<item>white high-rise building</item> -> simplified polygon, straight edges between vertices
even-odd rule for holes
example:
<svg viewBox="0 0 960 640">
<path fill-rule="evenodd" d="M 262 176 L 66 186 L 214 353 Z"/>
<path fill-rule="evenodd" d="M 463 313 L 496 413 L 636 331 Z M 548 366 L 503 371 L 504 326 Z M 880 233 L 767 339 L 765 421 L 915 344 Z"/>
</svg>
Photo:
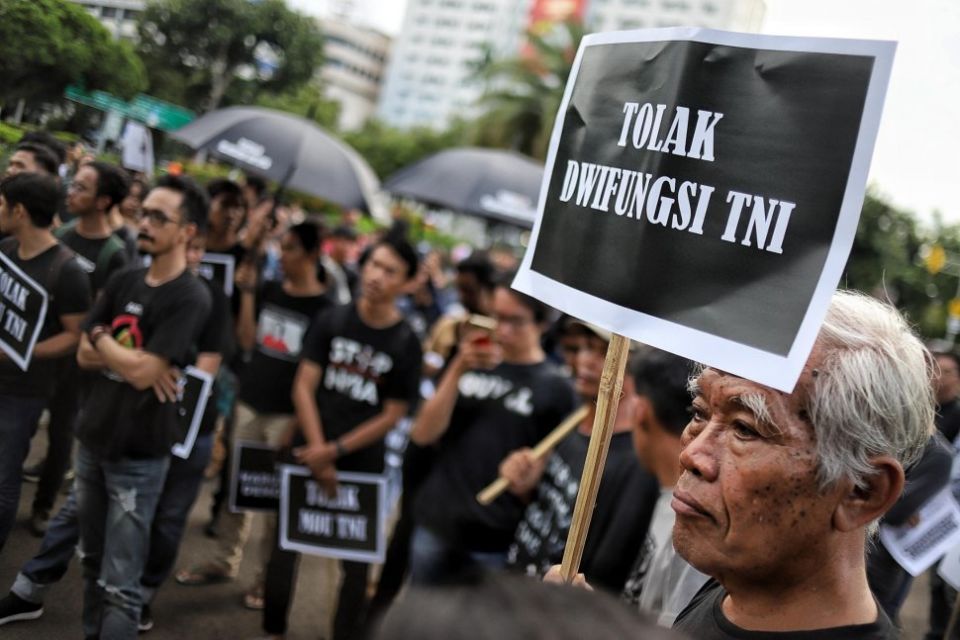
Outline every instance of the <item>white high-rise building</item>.
<svg viewBox="0 0 960 640">
<path fill-rule="evenodd" d="M 373 114 L 381 88 L 386 61 L 390 46 L 390 38 L 376 30 L 334 19 L 329 19 L 319 22 L 324 34 L 324 60 L 318 74 L 326 96 L 340 104 L 339 127 L 344 130 L 358 129 Z"/>
<path fill-rule="evenodd" d="M 146 4 L 145 0 L 72 0 L 77 3 L 84 6 L 90 14 L 97 18 L 110 32 L 115 38 L 133 40 L 137 39 L 137 21 Z"/>
<path fill-rule="evenodd" d="M 495 57 L 517 56 L 533 9 L 541 10 L 552 0 L 409 0 L 400 35 L 395 40 L 377 110 L 378 117 L 392 125 L 405 128 L 418 125 L 443 127 L 455 116 L 473 116 L 483 87 L 470 76 L 487 51 Z M 669 26 L 698 26 L 756 32 L 760 27 L 765 7 L 763 0 L 580 0 L 573 2 L 566 0 L 560 5 L 575 6 L 590 32 Z"/>
</svg>

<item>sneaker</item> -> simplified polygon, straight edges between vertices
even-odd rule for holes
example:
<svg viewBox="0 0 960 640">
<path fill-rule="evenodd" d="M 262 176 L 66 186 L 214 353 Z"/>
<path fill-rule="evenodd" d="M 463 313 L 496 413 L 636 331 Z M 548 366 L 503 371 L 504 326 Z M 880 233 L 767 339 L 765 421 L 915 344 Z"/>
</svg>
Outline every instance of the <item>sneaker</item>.
<svg viewBox="0 0 960 640">
<path fill-rule="evenodd" d="M 39 538 L 44 536 L 47 530 L 49 521 L 49 513 L 44 511 L 34 511 L 28 523 L 28 528 L 32 535 Z"/>
<path fill-rule="evenodd" d="M 22 469 L 23 480 L 34 483 L 38 482 L 43 472 L 44 465 L 44 461 L 42 460 L 32 465 L 26 466 Z"/>
<path fill-rule="evenodd" d="M 40 617 L 43 613 L 43 608 L 42 604 L 37 604 L 26 601 L 11 592 L 5 597 L 0 600 L 0 626 L 11 622 L 20 621 L 34 620 Z"/>
<path fill-rule="evenodd" d="M 154 626 L 154 622 L 149 604 L 143 604 L 141 610 L 138 626 L 138 633 L 145 633 L 151 630 Z"/>
</svg>

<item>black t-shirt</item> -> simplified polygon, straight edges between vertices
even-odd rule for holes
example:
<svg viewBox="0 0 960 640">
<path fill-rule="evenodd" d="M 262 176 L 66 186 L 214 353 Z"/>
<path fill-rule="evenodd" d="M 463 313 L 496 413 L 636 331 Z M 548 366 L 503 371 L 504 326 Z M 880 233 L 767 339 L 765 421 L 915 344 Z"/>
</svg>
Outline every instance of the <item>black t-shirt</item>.
<svg viewBox="0 0 960 640">
<path fill-rule="evenodd" d="M 257 298 L 257 325 L 256 342 L 250 361 L 241 373 L 239 399 L 248 404 L 259 413 L 292 414 L 294 409 L 291 397 L 291 391 L 298 364 L 311 323 L 321 311 L 332 305 L 330 299 L 324 294 L 313 296 L 291 296 L 284 291 L 281 282 L 265 282 Z"/>
<path fill-rule="evenodd" d="M 619 593 L 628 575 L 631 565 L 623 560 L 637 555 L 659 494 L 659 482 L 640 465 L 633 448 L 631 433 L 621 432 L 613 435 L 579 569 L 590 584 Z M 544 473 L 537 487 L 535 500 L 527 506 L 508 554 L 508 565 L 533 576 L 542 577 L 551 566 L 561 563 L 590 440 L 588 435 L 575 432 L 562 441 L 548 459 Z"/>
<path fill-rule="evenodd" d="M 91 302 L 90 282 L 88 278 L 69 249 L 59 244 L 28 260 L 23 260 L 18 255 L 19 243 L 14 237 L 9 237 L 0 242 L 0 250 L 21 270 L 47 291 L 48 303 L 45 319 L 37 339 L 39 343 L 63 331 L 60 320 L 61 316 L 88 312 Z M 0 394 L 25 397 L 49 396 L 58 370 L 57 364 L 63 359 L 42 359 L 32 358 L 26 373 L 5 355 L 0 361 Z"/>
<path fill-rule="evenodd" d="M 440 442 L 440 454 L 433 470 L 416 496 L 415 520 L 453 544 L 470 551 L 506 551 L 512 542 L 515 530 L 523 515 L 525 504 L 507 491 L 487 507 L 476 501 L 476 494 L 497 477 L 500 463 L 510 452 L 523 447 L 533 447 L 575 409 L 575 397 L 569 381 L 553 364 L 542 362 L 528 365 L 502 364 L 490 371 L 468 371 L 459 380 L 459 395 L 447 430 Z"/>
<path fill-rule="evenodd" d="M 806 631 L 780 632 L 749 631 L 736 626 L 727 619 L 722 610 L 722 603 L 727 594 L 718 582 L 710 580 L 676 619 L 673 628 L 699 640 L 895 640 L 901 636 L 881 607 L 877 604 L 878 618 L 874 623 Z M 815 618 L 817 612 L 811 612 L 811 619 Z"/>
<path fill-rule="evenodd" d="M 215 254 L 228 255 L 233 257 L 235 270 L 245 258 L 247 254 L 246 248 L 240 243 L 237 243 L 227 249 L 222 251 L 215 250 L 208 247 L 207 255 Z M 241 293 L 238 288 L 234 287 L 230 300 L 230 307 L 233 317 L 236 318 L 240 310 Z M 224 284 L 221 280 L 216 280 L 222 287 Z"/>
<path fill-rule="evenodd" d="M 87 319 L 86 329 L 100 323 L 109 326 L 114 338 L 124 347 L 143 350 L 166 359 L 180 368 L 192 363 L 200 335 L 208 320 L 212 304 L 208 288 L 189 272 L 154 288 L 145 283 L 147 268 L 133 268 L 116 273 L 108 282 Z M 79 440 L 95 453 L 108 459 L 131 458 L 153 458 L 167 456 L 176 436 L 177 406 L 173 403 L 159 403 L 152 389 L 138 390 L 111 371 L 105 369 L 95 379 L 83 409 L 77 431 Z"/>
<path fill-rule="evenodd" d="M 58 235 L 61 243 L 73 250 L 77 255 L 77 261 L 90 278 L 93 295 L 96 296 L 106 283 L 111 275 L 127 265 L 128 259 L 127 251 L 122 239 L 115 233 L 106 238 L 91 239 L 81 236 L 73 226 Z"/>
<path fill-rule="evenodd" d="M 326 440 L 332 441 L 382 412 L 384 401 L 391 399 L 415 403 L 419 388 L 422 354 L 419 340 L 404 319 L 382 330 L 369 327 L 360 318 L 354 303 L 322 311 L 307 339 L 302 357 L 323 367 L 322 379 L 317 389 L 316 398 Z M 353 452 L 337 460 L 336 467 L 341 470 L 379 473 L 384 469 L 385 443 L 381 440 L 366 448 Z"/>
</svg>

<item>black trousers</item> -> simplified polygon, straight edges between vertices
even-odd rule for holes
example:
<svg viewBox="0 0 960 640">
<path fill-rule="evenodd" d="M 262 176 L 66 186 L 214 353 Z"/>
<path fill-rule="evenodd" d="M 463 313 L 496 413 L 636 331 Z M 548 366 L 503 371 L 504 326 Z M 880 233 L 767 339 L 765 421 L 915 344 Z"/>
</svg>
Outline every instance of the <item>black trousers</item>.
<svg viewBox="0 0 960 640">
<path fill-rule="evenodd" d="M 48 448 L 32 507 L 34 513 L 49 513 L 52 509 L 67 472 L 72 464 L 73 438 L 73 429 L 80 405 L 79 371 L 77 367 L 67 363 L 61 370 L 48 406 L 50 417 L 48 428 Z"/>
</svg>

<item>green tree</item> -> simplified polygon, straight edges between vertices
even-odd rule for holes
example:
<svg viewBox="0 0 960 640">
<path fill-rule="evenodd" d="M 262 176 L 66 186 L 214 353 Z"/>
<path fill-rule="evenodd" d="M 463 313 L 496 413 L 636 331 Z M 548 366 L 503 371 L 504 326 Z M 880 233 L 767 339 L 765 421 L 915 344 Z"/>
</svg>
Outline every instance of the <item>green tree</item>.
<svg viewBox="0 0 960 640">
<path fill-rule="evenodd" d="M 129 97 L 146 87 L 145 68 L 129 44 L 115 41 L 107 30 L 81 6 L 67 0 L 0 0 L 0 74 L 4 78 L 0 88 L 0 101 L 6 104 L 22 99 L 33 101 L 60 101 L 67 85 L 80 84 L 89 89 L 99 89 Z"/>
<path fill-rule="evenodd" d="M 139 53 L 147 64 L 152 94 L 203 111 L 215 110 L 223 103 L 239 102 L 250 103 L 262 92 L 282 93 L 293 90 L 311 79 L 322 58 L 322 36 L 314 20 L 288 8 L 284 0 L 153 0 L 145 8 L 138 27 L 140 36 Z M 267 69 L 262 62 L 271 63 Z"/>
<path fill-rule="evenodd" d="M 487 56 L 475 67 L 474 79 L 484 83 L 484 92 L 478 103 L 484 113 L 474 123 L 473 140 L 477 145 L 513 149 L 542 160 L 545 156 L 554 122 L 577 49 L 584 34 L 583 24 L 575 19 L 560 24 L 551 31 L 543 34 L 529 32 L 526 37 L 526 45 L 520 56 L 496 61 Z"/>
<path fill-rule="evenodd" d="M 447 148 L 464 145 L 466 137 L 466 125 L 462 122 L 456 121 L 443 131 L 437 131 L 428 127 L 421 127 L 402 130 L 390 127 L 376 120 L 370 120 L 360 130 L 344 133 L 342 138 L 366 160 L 382 180 L 399 169 L 409 165 L 426 156 Z"/>
<path fill-rule="evenodd" d="M 320 88 L 313 82 L 304 84 L 292 91 L 280 94 L 264 93 L 257 97 L 255 101 L 257 105 L 295 114 L 316 122 L 325 128 L 332 129 L 336 127 L 340 109 L 340 104 L 325 97 Z"/>
</svg>

